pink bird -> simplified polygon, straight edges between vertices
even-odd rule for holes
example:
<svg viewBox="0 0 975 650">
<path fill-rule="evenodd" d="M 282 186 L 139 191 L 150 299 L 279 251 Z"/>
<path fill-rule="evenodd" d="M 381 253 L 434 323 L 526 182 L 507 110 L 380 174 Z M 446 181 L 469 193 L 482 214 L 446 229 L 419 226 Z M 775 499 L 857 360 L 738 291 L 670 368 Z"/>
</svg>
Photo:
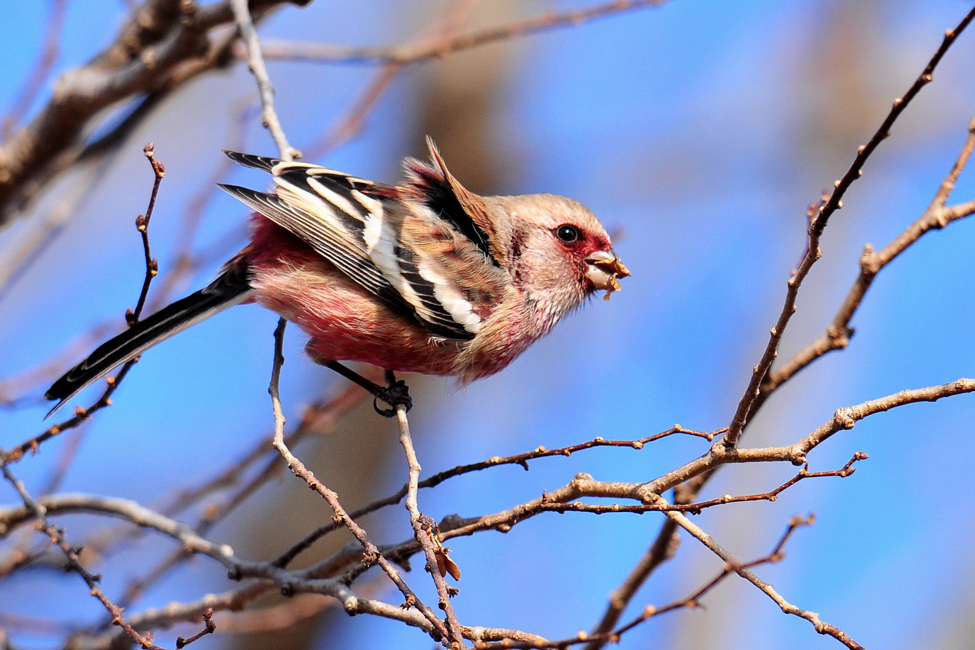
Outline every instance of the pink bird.
<svg viewBox="0 0 975 650">
<path fill-rule="evenodd" d="M 167 338 L 231 306 L 254 301 L 295 323 L 310 337 L 305 349 L 311 358 L 359 384 L 390 406 L 412 405 L 404 382 L 394 379 L 394 371 L 452 376 L 464 383 L 499 372 L 597 290 L 616 291 L 628 271 L 614 251 L 605 228 L 587 208 L 572 199 L 548 194 L 484 198 L 465 189 L 450 172 L 430 139 L 431 164 L 405 159 L 406 179 L 400 186 L 381 185 L 315 165 L 227 151 L 232 161 L 271 173 L 275 187 L 272 194 L 225 184 L 220 186 L 254 210 L 250 245 L 233 257 L 209 286 L 158 311 L 107 342 L 54 383 L 45 396 L 58 402 L 51 414 L 88 385 Z M 386 370 L 389 386 L 374 384 L 337 362 L 364 362 Z"/>
</svg>

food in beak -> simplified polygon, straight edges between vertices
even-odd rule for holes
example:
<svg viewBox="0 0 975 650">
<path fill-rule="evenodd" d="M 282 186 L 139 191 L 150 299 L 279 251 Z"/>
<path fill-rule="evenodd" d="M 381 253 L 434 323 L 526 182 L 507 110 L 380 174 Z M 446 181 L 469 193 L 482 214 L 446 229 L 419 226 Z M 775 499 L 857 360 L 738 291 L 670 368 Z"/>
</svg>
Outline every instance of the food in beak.
<svg viewBox="0 0 975 650">
<path fill-rule="evenodd" d="M 605 299 L 609 299 L 612 293 L 621 289 L 618 278 L 630 276 L 630 273 L 613 249 L 595 252 L 585 259 L 588 264 L 587 277 L 597 290 L 606 290 Z"/>
</svg>

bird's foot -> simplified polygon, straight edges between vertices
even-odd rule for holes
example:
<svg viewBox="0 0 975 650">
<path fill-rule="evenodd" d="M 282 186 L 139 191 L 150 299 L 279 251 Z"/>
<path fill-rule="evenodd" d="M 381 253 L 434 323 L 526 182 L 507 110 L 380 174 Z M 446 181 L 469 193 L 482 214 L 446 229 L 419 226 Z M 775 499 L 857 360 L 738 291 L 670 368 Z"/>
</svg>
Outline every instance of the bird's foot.
<svg viewBox="0 0 975 650">
<path fill-rule="evenodd" d="M 406 382 L 402 380 L 396 380 L 393 372 L 387 370 L 385 374 L 386 386 L 379 385 L 365 378 L 338 362 L 334 361 L 321 362 L 329 368 L 363 388 L 374 396 L 374 408 L 378 414 L 390 418 L 395 417 L 399 407 L 404 407 L 405 411 L 409 411 L 413 405 Z M 380 408 L 379 401 L 387 404 L 392 408 Z"/>
<path fill-rule="evenodd" d="M 386 371 L 386 378 L 387 384 L 385 387 L 377 386 L 374 401 L 374 408 L 377 413 L 388 418 L 392 418 L 396 416 L 397 409 L 402 406 L 406 412 L 412 409 L 413 401 L 409 393 L 409 389 L 404 380 L 397 380 L 391 371 Z M 379 403 L 380 401 L 387 404 L 392 408 L 380 408 Z"/>
</svg>

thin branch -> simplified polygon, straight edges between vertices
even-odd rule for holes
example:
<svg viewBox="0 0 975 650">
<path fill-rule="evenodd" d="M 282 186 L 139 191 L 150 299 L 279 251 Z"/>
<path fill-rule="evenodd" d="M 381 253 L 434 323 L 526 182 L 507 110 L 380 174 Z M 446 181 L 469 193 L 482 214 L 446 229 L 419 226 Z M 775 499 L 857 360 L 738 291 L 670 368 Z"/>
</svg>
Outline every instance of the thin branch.
<svg viewBox="0 0 975 650">
<path fill-rule="evenodd" d="M 248 66 L 258 85 L 262 108 L 262 120 L 265 127 L 269 130 L 283 160 L 290 161 L 301 156 L 299 152 L 291 146 L 284 132 L 274 106 L 274 89 L 268 75 L 262 54 L 259 40 L 253 23 L 248 5 L 248 0 L 230 0 L 241 37 L 246 46 L 248 58 Z"/>
<path fill-rule="evenodd" d="M 74 428 L 88 421 L 94 413 L 112 404 L 112 396 L 133 366 L 138 361 L 137 357 L 123 364 L 116 376 L 106 377 L 107 386 L 99 398 L 87 409 L 77 406 L 72 417 L 50 427 L 40 434 L 18 445 L 9 451 L 0 450 L 0 464 L 4 465 L 20 461 L 27 452 L 36 453 L 42 443 L 66 431 Z M 145 258 L 145 276 L 135 310 L 127 310 L 125 317 L 130 327 L 138 322 L 145 305 L 151 283 L 158 273 L 158 262 L 152 257 L 149 243 L 148 226 L 151 219 L 161 181 L 165 174 L 165 166 L 154 157 L 154 146 L 150 143 L 144 147 L 144 154 L 153 169 L 154 179 L 146 214 L 137 216 L 135 224 L 140 234 Z"/>
<path fill-rule="evenodd" d="M 485 461 L 459 466 L 437 473 L 417 483 L 419 488 L 432 488 L 454 477 L 493 467 L 516 464 L 528 471 L 530 460 L 556 456 L 570 456 L 575 452 L 598 447 L 627 447 L 639 450 L 649 443 L 676 434 L 683 434 L 703 438 L 711 442 L 714 437 L 723 433 L 724 428 L 713 432 L 704 432 L 687 429 L 678 424 L 668 430 L 635 440 L 606 440 L 598 436 L 592 440 L 561 448 L 551 449 L 540 446 L 532 451 L 506 457 L 495 456 Z M 314 530 L 274 561 L 275 566 L 285 567 L 320 538 L 341 527 L 341 523 L 331 522 Z M 409 485 L 405 484 L 400 490 L 389 496 L 371 503 L 350 513 L 350 517 L 357 519 L 383 508 L 397 504 L 408 494 Z"/>
<path fill-rule="evenodd" d="M 30 510 L 38 522 L 38 528 L 60 548 L 66 559 L 68 568 L 79 575 L 89 587 L 91 595 L 99 601 L 111 615 L 113 624 L 118 626 L 134 641 L 147 650 L 163 650 L 152 643 L 151 635 L 143 636 L 130 625 L 123 616 L 123 611 L 108 598 L 99 585 L 100 577 L 89 572 L 82 563 L 79 556 L 79 550 L 70 546 L 62 530 L 47 522 L 45 508 L 31 497 L 23 483 L 12 472 L 6 463 L 0 466 L 5 477 L 13 486 L 22 499 L 26 508 Z"/>
<path fill-rule="evenodd" d="M 846 348 L 853 333 L 850 323 L 870 287 L 880 271 L 928 232 L 946 227 L 949 223 L 975 214 L 975 200 L 946 208 L 946 203 L 961 172 L 967 164 L 975 146 L 975 117 L 968 124 L 968 136 L 952 168 L 940 186 L 935 196 L 923 214 L 912 224 L 880 251 L 875 252 L 869 244 L 865 247 L 859 263 L 860 271 L 843 302 L 824 332 L 810 344 L 801 350 L 780 368 L 770 371 L 761 385 L 761 395 L 752 410 L 756 410 L 768 395 L 820 357 L 831 351 Z"/>
<path fill-rule="evenodd" d="M 213 608 L 207 608 L 202 614 L 204 625 L 204 629 L 193 635 L 187 639 L 181 636 L 176 639 L 176 648 L 181 649 L 207 635 L 216 632 L 216 627 L 212 620 L 213 612 Z"/>
<path fill-rule="evenodd" d="M 792 445 L 754 449 L 728 449 L 720 441 L 714 444 L 708 453 L 643 485 L 639 491 L 647 500 L 724 464 L 753 462 L 788 461 L 799 466 L 805 464 L 807 453 L 838 432 L 852 429 L 858 421 L 875 414 L 910 404 L 936 401 L 940 399 L 975 391 L 975 379 L 962 378 L 953 382 L 941 385 L 903 391 L 856 405 L 837 409 L 832 417 L 822 425 Z"/>
<path fill-rule="evenodd" d="M 806 464 L 806 454 L 838 431 L 853 428 L 856 422 L 868 416 L 911 403 L 935 400 L 954 395 L 975 391 L 975 379 L 961 379 L 953 383 L 902 392 L 837 410 L 832 418 L 792 446 L 749 450 L 739 449 L 730 451 L 719 442 L 713 445 L 709 453 L 644 485 L 645 501 L 669 489 L 690 486 L 687 490 L 678 491 L 673 506 L 692 501 L 715 470 L 728 462 L 746 462 L 776 460 L 784 460 L 801 465 Z M 662 526 L 650 548 L 631 571 L 621 586 L 614 591 L 599 622 L 593 629 L 592 635 L 595 640 L 586 645 L 586 650 L 597 650 L 605 645 L 605 640 L 600 635 L 612 630 L 636 593 L 656 569 L 674 555 L 678 542 L 676 522 L 669 518 Z M 862 456 L 858 453 L 843 469 L 853 470 L 852 464 Z"/>
<path fill-rule="evenodd" d="M 144 148 L 143 152 L 152 167 L 154 175 L 154 181 L 145 215 L 140 214 L 136 220 L 136 226 L 141 236 L 143 247 L 146 270 L 142 289 L 134 312 L 125 314 L 130 326 L 138 322 L 140 318 L 145 305 L 151 283 L 158 273 L 158 261 L 152 257 L 151 253 L 148 229 L 153 212 L 159 188 L 162 180 L 165 175 L 165 167 L 162 162 L 157 160 L 154 155 L 154 143 L 148 143 Z"/>
<path fill-rule="evenodd" d="M 426 558 L 426 569 L 433 578 L 439 598 L 439 606 L 444 611 L 449 642 L 461 648 L 465 647 L 461 628 L 450 601 L 451 594 L 444 578 L 444 573 L 439 570 L 438 548 L 433 539 L 433 531 L 428 519 L 421 514 L 418 505 L 417 496 L 419 475 L 422 469 L 418 461 L 412 442 L 405 406 L 399 405 L 395 408 L 400 432 L 400 442 L 404 449 L 408 464 L 408 491 L 405 505 L 410 517 L 410 521 L 414 531 L 414 537 L 424 551 Z M 389 386 L 394 382 L 391 372 L 389 373 Z"/>
<path fill-rule="evenodd" d="M 279 392 L 280 371 L 284 362 L 283 351 L 283 340 L 286 323 L 285 319 L 281 318 L 274 333 L 275 343 L 274 361 L 269 391 L 271 396 L 274 415 L 275 431 L 273 445 L 285 460 L 293 473 L 324 498 L 331 508 L 362 546 L 365 552 L 364 562 L 368 564 L 377 563 L 403 594 L 406 599 L 405 606 L 416 607 L 437 633 L 433 638 L 449 636 L 444 624 L 429 607 L 422 602 L 401 577 L 398 571 L 369 539 L 364 529 L 351 518 L 338 500 L 338 495 L 317 479 L 289 449 L 284 440 L 284 428 L 285 420 L 281 406 Z"/>
<path fill-rule="evenodd" d="M 339 46 L 322 43 L 306 43 L 287 41 L 267 41 L 263 47 L 264 58 L 339 63 L 366 63 L 403 66 L 422 62 L 494 42 L 512 39 L 564 27 L 575 27 L 590 21 L 647 7 L 657 7 L 665 4 L 668 0 L 617 0 L 582 9 L 557 13 L 548 11 L 542 15 L 504 25 L 477 30 L 467 34 L 455 35 L 416 44 L 390 47 L 357 47 Z"/>
<path fill-rule="evenodd" d="M 761 579 L 745 565 L 738 561 L 706 533 L 683 514 L 675 511 L 666 511 L 666 516 L 675 522 L 725 562 L 730 569 L 754 585 L 776 603 L 784 613 L 800 617 L 810 622 L 818 633 L 833 637 L 852 650 L 862 650 L 862 646 L 855 641 L 839 628 L 822 620 L 817 613 L 802 609 L 789 602 L 777 592 L 771 584 Z M 663 497 L 656 497 L 663 502 Z"/>
<path fill-rule="evenodd" d="M 924 69 L 903 97 L 895 99 L 889 113 L 867 144 L 860 147 L 850 167 L 841 179 L 836 181 L 832 193 L 825 197 L 818 208 L 811 210 L 807 246 L 801 262 L 788 281 L 785 302 L 775 325 L 771 330 L 769 341 L 758 364 L 754 366 L 750 380 L 731 422 L 728 433 L 724 436 L 723 444 L 732 449 L 736 445 L 749 417 L 753 415 L 753 405 L 761 394 L 760 386 L 768 373 L 777 354 L 778 347 L 785 330 L 796 309 L 796 298 L 802 282 L 822 253 L 819 246 L 820 238 L 832 214 L 842 207 L 842 197 L 855 180 L 861 177 L 864 164 L 883 140 L 890 136 L 890 130 L 896 120 L 922 88 L 933 80 L 933 72 L 941 59 L 958 37 L 975 17 L 975 8 L 972 8 L 954 30 L 948 30 L 941 44 Z"/>
</svg>

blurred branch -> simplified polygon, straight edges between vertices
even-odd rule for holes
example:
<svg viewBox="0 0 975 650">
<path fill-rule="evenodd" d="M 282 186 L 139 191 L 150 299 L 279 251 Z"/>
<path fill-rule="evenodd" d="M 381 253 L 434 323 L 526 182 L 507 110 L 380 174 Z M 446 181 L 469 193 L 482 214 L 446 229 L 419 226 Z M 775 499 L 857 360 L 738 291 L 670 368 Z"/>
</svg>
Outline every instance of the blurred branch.
<svg viewBox="0 0 975 650">
<path fill-rule="evenodd" d="M 177 541 L 191 553 L 206 555 L 222 563 L 229 568 L 236 568 L 236 564 L 232 561 L 233 551 L 229 546 L 216 544 L 198 535 L 187 526 L 133 501 L 124 499 L 83 494 L 58 494 L 38 498 L 34 504 L 43 510 L 44 516 L 76 513 L 99 514 L 122 518 L 131 524 L 144 528 L 155 530 Z M 23 506 L 0 508 L 0 537 L 8 535 L 13 529 L 38 517 L 38 509 L 29 504 Z"/>
<path fill-rule="evenodd" d="M 51 176 L 71 165 L 83 155 L 91 155 L 118 144 L 121 135 L 129 133 L 133 125 L 158 104 L 162 96 L 198 74 L 225 64 L 233 37 L 212 43 L 208 33 L 232 22 L 233 13 L 228 0 L 203 6 L 184 0 L 146 0 L 123 26 L 112 43 L 88 63 L 66 73 L 56 83 L 53 96 L 29 124 L 12 134 L 0 149 L 0 227 L 9 221 Z M 142 104 L 100 141 L 86 148 L 79 144 L 83 134 L 104 110 L 122 101 L 141 97 L 145 97 Z M 252 0 L 250 10 L 263 14 L 283 4 L 306 4 L 306 0 Z"/>
<path fill-rule="evenodd" d="M 211 41 L 210 34 L 236 20 L 231 0 L 200 6 L 185 0 L 146 0 L 120 30 L 113 43 L 88 63 L 66 73 L 57 82 L 53 96 L 31 123 L 13 134 L 0 148 L 0 228 L 12 218 L 50 178 L 78 161 L 102 155 L 117 146 L 168 94 L 198 75 L 230 63 L 236 35 L 221 36 Z M 528 20 L 442 41 L 434 50 L 410 52 L 420 61 L 496 41 L 563 26 L 576 25 L 586 21 L 647 6 L 662 5 L 666 0 L 624 0 L 559 14 L 551 13 Z M 94 143 L 79 143 L 83 134 L 107 107 L 141 97 L 141 101 L 120 123 Z M 283 4 L 304 6 L 311 0 L 252 0 L 247 4 L 255 22 Z M 280 52 L 279 45 L 264 45 L 264 56 L 274 58 Z M 262 99 L 266 105 L 270 88 L 262 83 Z"/>
<path fill-rule="evenodd" d="M 112 159 L 106 156 L 96 164 L 88 166 L 77 180 L 51 208 L 39 215 L 30 223 L 24 224 L 23 230 L 16 233 L 15 237 L 0 251 L 0 301 L 6 296 L 10 288 L 24 273 L 32 262 L 40 258 L 40 253 L 55 237 L 64 225 L 95 192 L 101 189 L 101 181 Z"/>
<path fill-rule="evenodd" d="M 669 0 L 618 0 L 582 9 L 563 12 L 547 12 L 539 16 L 505 25 L 487 28 L 460 35 L 451 35 L 415 44 L 387 47 L 354 47 L 317 43 L 267 40 L 263 47 L 264 58 L 339 63 L 365 63 L 404 66 L 422 62 L 491 43 L 529 35 L 564 27 L 574 27 L 593 20 L 648 7 L 656 7 L 665 4 Z"/>
<path fill-rule="evenodd" d="M 51 72 L 57 60 L 60 47 L 61 34 L 67 9 L 67 0 L 50 0 L 50 6 L 46 33 L 42 50 L 35 63 L 34 68 L 28 76 L 23 87 L 6 114 L 0 121 L 0 141 L 5 140 L 15 126 L 19 123 L 30 108 Z"/>
<path fill-rule="evenodd" d="M 343 116 L 336 120 L 333 126 L 319 137 L 309 148 L 309 158 L 316 159 L 327 155 L 356 135 L 362 127 L 367 117 L 376 107 L 381 99 L 404 68 L 404 64 L 396 62 L 388 62 L 378 71 Z M 478 0 L 465 0 L 451 5 L 445 13 L 443 20 L 432 29 L 432 35 L 426 38 L 421 38 L 421 43 L 446 39 L 455 34 L 457 29 L 466 21 Z"/>
</svg>

